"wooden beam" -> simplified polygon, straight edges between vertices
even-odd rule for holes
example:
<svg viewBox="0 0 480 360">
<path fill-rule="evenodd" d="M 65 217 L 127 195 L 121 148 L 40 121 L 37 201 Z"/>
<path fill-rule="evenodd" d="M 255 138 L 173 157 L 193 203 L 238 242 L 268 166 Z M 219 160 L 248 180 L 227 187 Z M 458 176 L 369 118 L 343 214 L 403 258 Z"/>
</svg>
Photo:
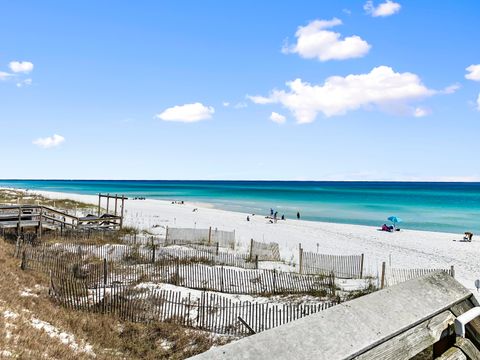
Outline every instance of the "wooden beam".
<svg viewBox="0 0 480 360">
<path fill-rule="evenodd" d="M 449 328 L 454 322 L 455 316 L 449 311 L 445 311 L 432 318 L 425 321 L 392 338 L 389 340 L 380 344 L 368 351 L 354 358 L 357 360 L 381 360 L 405 360 L 409 359 L 435 343 L 446 336 L 454 336 L 454 332 Z"/>
<path fill-rule="evenodd" d="M 439 357 L 436 358 L 436 360 L 467 360 L 467 358 L 463 352 L 459 349 L 455 347 L 453 347 L 449 349 Z"/>
<path fill-rule="evenodd" d="M 455 347 L 459 349 L 466 355 L 468 359 L 480 359 L 480 350 L 476 347 L 474 345 L 470 340 L 465 338 L 457 337 L 455 344 Z"/>
<path fill-rule="evenodd" d="M 121 211 L 120 228 L 121 230 L 123 227 L 124 211 L 124 201 L 128 198 L 125 198 L 122 194 L 122 196 L 121 200 L 122 198 Z"/>
</svg>

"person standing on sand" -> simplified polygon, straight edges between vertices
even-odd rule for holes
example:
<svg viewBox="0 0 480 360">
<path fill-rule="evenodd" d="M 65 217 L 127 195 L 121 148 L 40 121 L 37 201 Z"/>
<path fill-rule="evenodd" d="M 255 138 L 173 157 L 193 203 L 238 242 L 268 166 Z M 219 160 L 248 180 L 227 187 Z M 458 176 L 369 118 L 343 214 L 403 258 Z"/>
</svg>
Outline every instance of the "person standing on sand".
<svg viewBox="0 0 480 360">
<path fill-rule="evenodd" d="M 301 213 L 297 212 L 297 217 L 298 221 L 300 218 L 300 214 Z"/>
</svg>

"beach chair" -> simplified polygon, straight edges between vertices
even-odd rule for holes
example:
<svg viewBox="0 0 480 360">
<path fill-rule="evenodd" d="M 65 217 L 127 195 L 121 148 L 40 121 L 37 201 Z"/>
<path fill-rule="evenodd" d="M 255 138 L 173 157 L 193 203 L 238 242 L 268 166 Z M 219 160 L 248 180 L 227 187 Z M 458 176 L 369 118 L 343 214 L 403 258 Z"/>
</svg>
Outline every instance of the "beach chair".
<svg viewBox="0 0 480 360">
<path fill-rule="evenodd" d="M 465 232 L 465 237 L 464 235 L 463 241 L 470 242 L 471 242 L 473 237 L 473 233 L 469 232 Z"/>
</svg>

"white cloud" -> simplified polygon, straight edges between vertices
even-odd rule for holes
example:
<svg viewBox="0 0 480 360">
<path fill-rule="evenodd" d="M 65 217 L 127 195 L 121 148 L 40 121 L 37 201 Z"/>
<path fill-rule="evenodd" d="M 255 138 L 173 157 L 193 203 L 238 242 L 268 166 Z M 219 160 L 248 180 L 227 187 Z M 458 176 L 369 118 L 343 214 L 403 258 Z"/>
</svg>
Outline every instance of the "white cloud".
<svg viewBox="0 0 480 360">
<path fill-rule="evenodd" d="M 26 61 L 13 61 L 9 63 L 9 66 L 12 72 L 17 73 L 28 73 L 32 71 L 34 67 L 33 63 Z"/>
<path fill-rule="evenodd" d="M 0 71 L 0 80 L 5 80 L 10 77 L 13 75 L 5 72 Z"/>
<path fill-rule="evenodd" d="M 286 117 L 278 113 L 274 112 L 272 112 L 270 116 L 270 119 L 274 122 L 278 124 L 282 124 L 285 123 L 286 119 Z"/>
<path fill-rule="evenodd" d="M 224 103 L 223 101 L 222 105 L 225 107 L 229 107 L 230 105 L 230 103 L 225 101 Z"/>
<path fill-rule="evenodd" d="M 480 111 L 480 92 L 477 99 L 477 110 Z"/>
<path fill-rule="evenodd" d="M 361 108 L 377 108 L 387 111 L 405 108 L 409 103 L 437 93 L 436 91 L 428 89 L 417 75 L 412 73 L 396 73 L 392 68 L 385 66 L 374 67 L 368 74 L 350 74 L 345 77 L 337 76 L 328 77 L 322 85 L 313 85 L 298 79 L 286 83 L 288 90 L 273 90 L 268 97 L 260 96 L 249 96 L 250 100 L 257 104 L 280 103 L 292 112 L 298 123 L 312 123 L 320 112 L 328 117 L 342 115 L 349 111 Z"/>
<path fill-rule="evenodd" d="M 49 148 L 56 147 L 65 142 L 65 138 L 64 137 L 60 135 L 55 134 L 51 137 L 39 138 L 33 141 L 33 144 L 45 149 Z"/>
<path fill-rule="evenodd" d="M 167 121 L 188 122 L 186 123 L 197 122 L 203 120 L 209 119 L 213 115 L 215 111 L 213 107 L 206 106 L 198 102 L 196 103 L 180 105 L 168 108 L 161 113 L 156 115 L 156 117 L 162 120 Z"/>
<path fill-rule="evenodd" d="M 444 88 L 441 92 L 445 94 L 452 94 L 454 93 L 461 88 L 461 85 L 457 83 L 448 86 Z"/>
<path fill-rule="evenodd" d="M 271 98 L 272 97 L 257 96 L 253 96 L 247 95 L 247 98 L 251 100 L 253 103 L 258 104 L 264 105 L 265 104 L 275 103 L 276 102 L 275 99 Z"/>
<path fill-rule="evenodd" d="M 384 17 L 392 15 L 399 12 L 401 8 L 401 5 L 390 0 L 386 0 L 386 2 L 382 3 L 376 7 L 373 5 L 373 1 L 370 0 L 365 3 L 363 8 L 366 12 L 374 17 Z"/>
<path fill-rule="evenodd" d="M 326 29 L 342 24 L 342 21 L 334 17 L 332 20 L 316 20 L 309 23 L 308 25 L 299 27 L 295 35 L 297 39 L 297 43 L 291 46 L 285 45 L 282 50 L 283 53 L 298 53 L 301 57 L 309 59 L 315 58 L 321 61 L 336 60 L 342 60 L 352 58 L 357 58 L 366 55 L 371 47 L 367 42 L 358 36 L 354 35 L 342 39 L 341 34 Z"/>
<path fill-rule="evenodd" d="M 247 107 L 248 106 L 247 103 L 243 102 L 240 102 L 234 105 L 235 110 L 236 109 L 242 109 Z"/>
<path fill-rule="evenodd" d="M 480 81 L 480 64 L 476 64 L 478 65 L 471 65 L 465 69 L 468 73 L 465 76 L 466 79 L 477 81 Z"/>
<path fill-rule="evenodd" d="M 30 78 L 28 78 L 22 81 L 17 82 L 16 86 L 19 87 L 30 86 L 32 83 L 32 79 Z"/>
<path fill-rule="evenodd" d="M 418 107 L 414 109 L 413 115 L 416 117 L 424 117 L 430 114 L 431 113 L 430 109 L 429 109 L 422 107 Z"/>
</svg>

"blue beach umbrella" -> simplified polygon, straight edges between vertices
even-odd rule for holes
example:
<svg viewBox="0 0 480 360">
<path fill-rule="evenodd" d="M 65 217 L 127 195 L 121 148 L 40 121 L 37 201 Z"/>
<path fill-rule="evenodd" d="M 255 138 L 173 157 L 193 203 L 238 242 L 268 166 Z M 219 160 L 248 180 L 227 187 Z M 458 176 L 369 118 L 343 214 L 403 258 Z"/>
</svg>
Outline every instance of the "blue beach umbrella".
<svg viewBox="0 0 480 360">
<path fill-rule="evenodd" d="M 386 219 L 390 221 L 394 224 L 395 227 L 397 225 L 395 224 L 402 222 L 402 219 L 399 218 L 395 216 L 391 216 Z"/>
</svg>

